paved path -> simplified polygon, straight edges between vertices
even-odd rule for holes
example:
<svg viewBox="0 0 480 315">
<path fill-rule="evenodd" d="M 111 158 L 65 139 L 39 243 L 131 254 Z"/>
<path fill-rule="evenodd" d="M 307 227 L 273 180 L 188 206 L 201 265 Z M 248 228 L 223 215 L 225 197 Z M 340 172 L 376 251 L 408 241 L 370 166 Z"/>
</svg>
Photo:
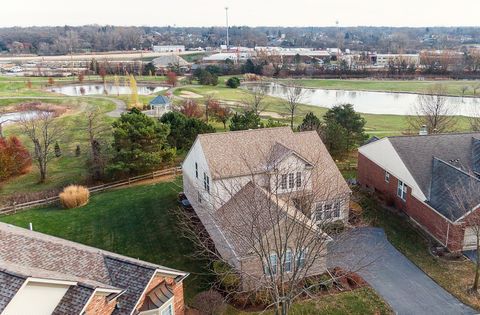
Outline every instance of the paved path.
<svg viewBox="0 0 480 315">
<path fill-rule="evenodd" d="M 359 273 L 390 305 L 397 314 L 419 315 L 428 314 L 477 314 L 477 312 L 465 305 L 441 287 L 402 254 L 394 248 L 387 239 L 383 230 L 378 228 L 359 228 L 348 233 L 339 239 L 330 250 L 329 267 L 340 266 Z"/>
</svg>

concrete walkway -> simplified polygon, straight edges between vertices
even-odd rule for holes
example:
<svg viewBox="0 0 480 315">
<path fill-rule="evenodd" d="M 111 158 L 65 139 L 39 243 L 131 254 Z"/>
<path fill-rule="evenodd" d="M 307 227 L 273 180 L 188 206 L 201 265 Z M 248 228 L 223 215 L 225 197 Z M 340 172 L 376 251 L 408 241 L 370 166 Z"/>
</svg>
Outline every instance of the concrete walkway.
<svg viewBox="0 0 480 315">
<path fill-rule="evenodd" d="M 343 235 L 331 246 L 328 262 L 329 267 L 340 266 L 348 270 L 354 271 L 361 275 L 388 303 L 392 307 L 396 314 L 418 315 L 422 314 L 478 314 L 475 310 L 465 305 L 441 287 L 396 249 L 391 244 L 387 239 L 383 229 L 375 228 L 358 228 Z"/>
</svg>

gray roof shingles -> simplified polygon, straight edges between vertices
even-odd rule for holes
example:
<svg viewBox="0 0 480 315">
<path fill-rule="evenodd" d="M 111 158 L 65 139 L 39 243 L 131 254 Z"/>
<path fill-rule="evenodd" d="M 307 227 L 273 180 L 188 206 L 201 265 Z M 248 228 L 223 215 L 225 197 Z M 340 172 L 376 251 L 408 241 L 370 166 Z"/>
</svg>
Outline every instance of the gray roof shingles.
<svg viewBox="0 0 480 315">
<path fill-rule="evenodd" d="M 80 313 L 95 290 L 82 286 L 76 285 L 78 286 L 70 286 L 69 288 L 55 309 L 52 315 L 61 315 L 80 314 Z"/>
<path fill-rule="evenodd" d="M 0 270 L 0 313 L 2 313 L 8 304 L 15 295 L 25 281 L 25 278 L 24 278 L 11 274 L 8 272 Z"/>
<path fill-rule="evenodd" d="M 48 279 L 73 281 L 78 283 L 83 289 L 76 288 L 66 294 L 59 305 L 58 314 L 67 314 L 62 312 L 69 307 L 70 302 L 73 309 L 83 307 L 82 303 L 86 303 L 87 289 L 93 289 L 97 288 L 127 290 L 118 300 L 122 307 L 114 314 L 130 314 L 133 310 L 144 289 L 154 273 L 158 270 L 179 275 L 186 275 L 183 272 L 84 245 L 59 238 L 13 226 L 5 223 L 0 223 L 0 267 L 26 277 L 36 277 Z M 15 287 L 1 285 L 0 294 L 16 294 Z"/>
</svg>

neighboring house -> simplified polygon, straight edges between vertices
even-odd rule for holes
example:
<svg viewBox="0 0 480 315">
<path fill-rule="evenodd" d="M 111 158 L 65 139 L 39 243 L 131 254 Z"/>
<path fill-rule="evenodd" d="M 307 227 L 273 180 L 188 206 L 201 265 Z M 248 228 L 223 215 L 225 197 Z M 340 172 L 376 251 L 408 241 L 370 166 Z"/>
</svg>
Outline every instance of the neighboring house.
<svg viewBox="0 0 480 315">
<path fill-rule="evenodd" d="M 171 111 L 171 103 L 170 99 L 166 96 L 162 95 L 159 95 L 150 101 L 149 104 L 150 110 L 154 111 L 153 115 L 156 117 L 160 117 L 164 114 L 170 111 Z"/>
<path fill-rule="evenodd" d="M 325 234 L 317 228 L 316 222 L 328 220 L 347 222 L 348 218 L 350 190 L 328 152 L 316 132 L 293 132 L 290 127 L 281 127 L 221 133 L 202 134 L 197 137 L 183 164 L 183 175 L 184 191 L 222 258 L 238 270 L 247 273 L 255 279 L 260 279 L 265 275 L 261 260 L 253 252 L 254 246 L 238 234 L 249 235 L 253 226 L 260 229 L 261 238 L 271 239 L 272 224 L 270 216 L 278 217 L 281 224 L 291 223 L 313 227 L 309 237 Z M 309 275 L 320 274 L 326 270 L 325 259 L 321 258 L 309 271 Z M 305 254 L 299 249 L 290 255 L 300 260 Z M 272 253 L 270 259 L 272 265 L 277 266 L 277 253 Z M 289 241 L 295 241 L 294 235 Z"/>
<path fill-rule="evenodd" d="M 185 50 L 185 46 L 183 45 L 154 45 L 153 44 L 152 49 L 154 52 L 184 52 Z"/>
<path fill-rule="evenodd" d="M 169 54 L 171 55 L 166 55 L 160 56 L 152 60 L 152 62 L 158 72 L 165 73 L 172 70 L 178 71 L 183 73 L 189 71 L 191 67 L 191 63 L 187 62 L 186 60 L 179 56 L 174 54 Z"/>
<path fill-rule="evenodd" d="M 389 203 L 404 211 L 412 220 L 441 244 L 451 250 L 456 251 L 474 249 L 476 245 L 474 229 L 468 226 L 469 216 L 479 209 L 480 201 L 480 194 L 477 200 L 470 200 L 463 207 L 459 207 L 455 192 L 465 188 L 480 191 L 480 133 L 455 133 L 447 134 L 390 137 L 372 142 L 359 148 L 358 161 L 358 181 L 362 186 L 372 189 Z M 472 209 L 469 211 L 461 210 L 461 208 Z"/>
<path fill-rule="evenodd" d="M 3 223 L 0 223 L 0 314 L 5 315 L 33 314 L 40 315 L 100 314 L 125 315 L 129 314 L 150 315 L 184 315 L 183 281 L 188 274 L 187 273 L 109 252 Z"/>
</svg>

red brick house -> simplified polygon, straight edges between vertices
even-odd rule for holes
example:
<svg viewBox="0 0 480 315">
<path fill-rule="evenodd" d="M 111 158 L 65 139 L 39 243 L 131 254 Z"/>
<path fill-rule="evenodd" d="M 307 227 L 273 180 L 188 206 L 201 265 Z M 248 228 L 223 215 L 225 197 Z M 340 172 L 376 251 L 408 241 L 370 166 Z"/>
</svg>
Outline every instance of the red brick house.
<svg viewBox="0 0 480 315">
<path fill-rule="evenodd" d="M 431 135 L 389 137 L 369 143 L 359 148 L 358 157 L 358 180 L 361 186 L 373 190 L 390 204 L 406 213 L 410 219 L 441 244 L 452 251 L 470 250 L 476 248 L 475 230 L 467 223 L 480 208 L 480 195 L 471 200 L 463 207 L 458 207 L 458 198 L 454 198 L 454 191 L 460 187 L 466 187 L 480 191 L 480 133 L 456 133 Z"/>
<path fill-rule="evenodd" d="M 6 224 L 0 222 L 0 314 L 5 315 L 31 314 L 48 315 L 74 315 L 183 315 L 185 311 L 183 291 L 183 280 L 189 275 L 184 272 L 124 256 Z"/>
</svg>

